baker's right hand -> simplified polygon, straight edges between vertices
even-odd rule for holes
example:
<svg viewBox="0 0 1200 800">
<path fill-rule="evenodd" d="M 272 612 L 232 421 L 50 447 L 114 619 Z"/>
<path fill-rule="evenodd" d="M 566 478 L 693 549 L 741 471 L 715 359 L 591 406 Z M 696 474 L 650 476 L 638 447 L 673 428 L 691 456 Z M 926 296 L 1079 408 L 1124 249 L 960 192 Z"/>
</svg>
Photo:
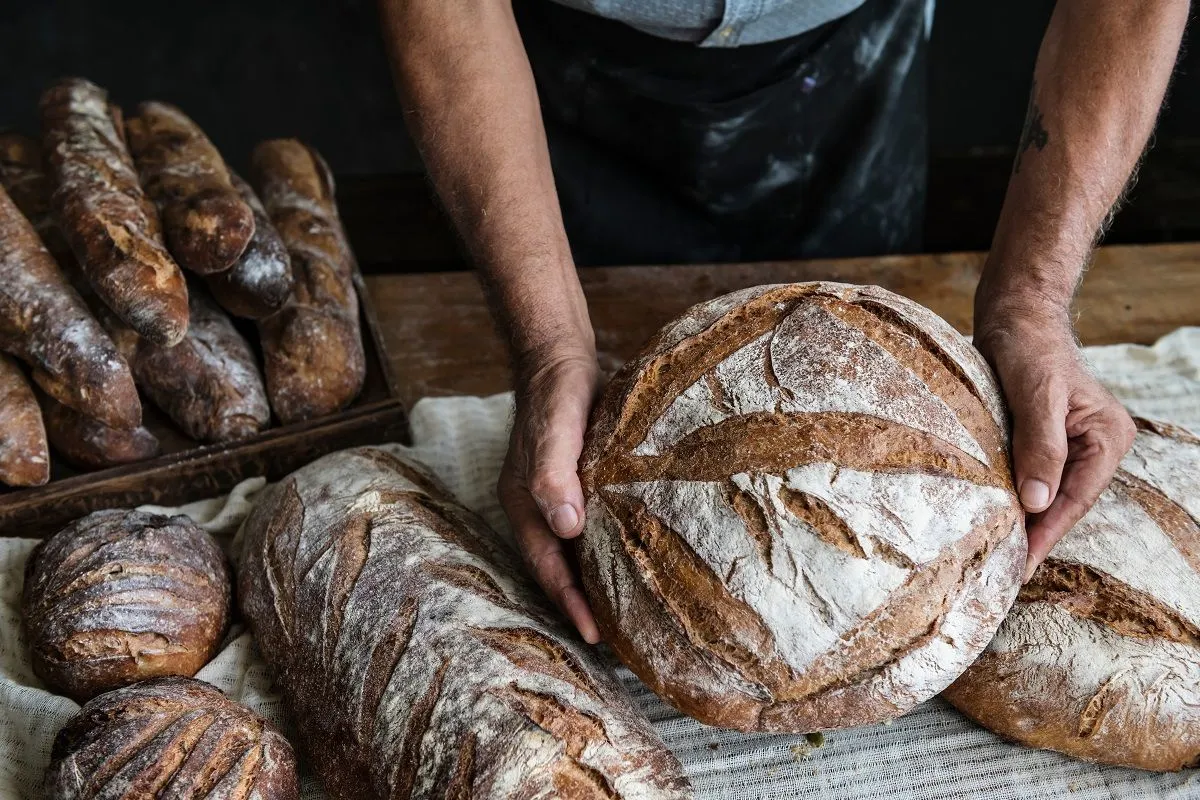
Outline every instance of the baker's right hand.
<svg viewBox="0 0 1200 800">
<path fill-rule="evenodd" d="M 584 528 L 584 502 L 577 469 L 588 419 L 601 380 L 594 347 L 559 345 L 551 352 L 527 358 L 525 365 L 518 365 L 515 418 L 508 451 L 497 486 L 498 498 L 512 526 L 524 558 L 537 582 L 589 643 L 599 642 L 599 630 L 568 558 L 566 540 L 578 536 Z"/>
</svg>

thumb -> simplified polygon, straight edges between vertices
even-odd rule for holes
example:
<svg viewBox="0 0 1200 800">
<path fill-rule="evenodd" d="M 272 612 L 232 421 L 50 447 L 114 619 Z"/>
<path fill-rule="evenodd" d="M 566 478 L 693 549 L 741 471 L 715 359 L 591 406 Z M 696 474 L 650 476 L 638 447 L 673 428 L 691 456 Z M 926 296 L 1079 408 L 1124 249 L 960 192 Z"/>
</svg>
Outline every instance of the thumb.
<svg viewBox="0 0 1200 800">
<path fill-rule="evenodd" d="M 560 537 L 571 538 L 581 534 L 583 527 L 584 507 L 583 494 L 577 471 L 591 403 L 593 387 L 588 377 L 581 376 L 580 380 L 567 379 L 552 389 L 539 409 L 534 408 L 528 418 L 525 450 L 527 457 L 525 468 L 526 486 L 550 529 Z"/>
<path fill-rule="evenodd" d="M 1064 391 L 1051 389 L 1044 392 L 1034 392 L 1021 397 L 1010 398 L 1010 408 L 1013 418 L 1013 464 L 1017 491 L 1023 507 L 1029 513 L 1038 513 L 1048 509 L 1058 492 L 1068 451 L 1068 439 L 1066 429 L 1067 399 Z"/>
</svg>

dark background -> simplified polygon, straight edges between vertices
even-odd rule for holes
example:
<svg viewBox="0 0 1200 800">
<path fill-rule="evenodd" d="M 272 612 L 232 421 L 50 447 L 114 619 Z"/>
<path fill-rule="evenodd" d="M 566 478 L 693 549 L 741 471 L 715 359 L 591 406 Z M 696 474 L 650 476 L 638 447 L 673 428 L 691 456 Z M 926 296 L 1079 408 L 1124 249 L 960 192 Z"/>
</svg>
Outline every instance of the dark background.
<svg viewBox="0 0 1200 800">
<path fill-rule="evenodd" d="M 418 177 L 383 182 L 370 176 L 420 173 L 420 162 L 407 138 L 378 32 L 374 0 L 213 0 L 198 4 L 161 1 L 29 0 L 8 3 L 0 33 L 0 126 L 35 132 L 38 93 L 56 76 L 80 74 L 108 88 L 116 102 L 129 106 L 152 97 L 177 103 L 204 128 L 234 166 L 241 169 L 255 141 L 275 136 L 298 136 L 320 148 L 339 176 L 345 201 L 357 206 L 389 201 L 397 190 L 418 194 L 395 205 L 406 210 L 428 200 Z M 1009 0 L 1003 3 L 944 0 L 938 3 L 930 54 L 931 168 L 926 250 L 981 249 L 987 246 L 1022 121 L 1034 58 L 1053 0 Z M 1110 241 L 1164 241 L 1200 238 L 1200 58 L 1194 52 L 1184 56 L 1138 187 L 1110 235 Z M 433 259 L 434 250 L 417 247 L 421 264 Z"/>
</svg>

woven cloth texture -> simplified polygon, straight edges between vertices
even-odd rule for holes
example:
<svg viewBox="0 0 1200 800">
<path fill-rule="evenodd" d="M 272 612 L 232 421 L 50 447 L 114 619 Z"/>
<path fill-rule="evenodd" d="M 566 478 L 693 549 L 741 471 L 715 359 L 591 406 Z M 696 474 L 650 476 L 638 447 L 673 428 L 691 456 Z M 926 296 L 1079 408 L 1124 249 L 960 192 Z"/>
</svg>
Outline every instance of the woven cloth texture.
<svg viewBox="0 0 1200 800">
<path fill-rule="evenodd" d="M 1093 765 L 1050 752 L 1029 749 L 1003 741 L 967 720 L 937 698 L 892 723 L 831 732 L 818 747 L 802 736 L 741 734 L 706 727 L 673 711 L 622 668 L 619 675 L 662 737 L 684 764 L 700 798 L 747 800 L 754 798 L 820 798 L 824 800 L 926 800 L 1062 798 L 1072 800 L 1147 800 L 1151 798 L 1200 798 L 1200 770 L 1174 774 L 1159 774 Z M 24 563 L 36 540 L 0 538 L 0 798 L 38 798 L 54 734 L 79 707 L 71 700 L 46 691 L 31 669 L 20 626 L 19 611 Z M 460 397 L 423 399 L 412 410 L 413 454 L 431 467 L 465 505 L 480 513 L 504 536 L 510 535 L 493 491 L 511 422 L 512 395 L 503 394 L 485 398 Z M 1152 346 L 1118 345 L 1086 349 L 1087 358 L 1098 377 L 1135 413 L 1200 430 L 1200 328 L 1182 328 Z M 235 625 L 218 655 L 197 675 L 292 733 L 266 666 L 243 626 Z M 258 477 L 240 484 L 229 497 L 202 500 L 177 509 L 143 508 L 163 513 L 185 513 L 214 533 L 233 553 L 235 532 L 265 482 Z M 325 797 L 314 777 L 301 766 L 302 797 L 307 800 Z"/>
</svg>

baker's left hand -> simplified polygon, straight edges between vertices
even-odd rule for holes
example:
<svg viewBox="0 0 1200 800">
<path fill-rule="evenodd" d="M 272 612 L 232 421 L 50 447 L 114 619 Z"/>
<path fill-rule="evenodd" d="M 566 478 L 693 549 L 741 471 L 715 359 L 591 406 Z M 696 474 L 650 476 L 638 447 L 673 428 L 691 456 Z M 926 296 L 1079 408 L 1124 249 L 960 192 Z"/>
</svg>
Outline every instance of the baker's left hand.
<svg viewBox="0 0 1200 800">
<path fill-rule="evenodd" d="M 1132 444 L 1136 429 L 1126 409 L 1089 372 L 1071 329 L 1067 308 L 1039 308 L 1036 303 L 982 303 L 978 310 L 974 343 L 996 371 L 1013 420 L 1012 456 L 1015 482 L 1022 505 L 1029 514 L 1027 525 L 1029 548 L 1025 577 L 1026 582 L 1053 547 L 1089 509 L 1112 479 L 1118 464 Z"/>
</svg>

